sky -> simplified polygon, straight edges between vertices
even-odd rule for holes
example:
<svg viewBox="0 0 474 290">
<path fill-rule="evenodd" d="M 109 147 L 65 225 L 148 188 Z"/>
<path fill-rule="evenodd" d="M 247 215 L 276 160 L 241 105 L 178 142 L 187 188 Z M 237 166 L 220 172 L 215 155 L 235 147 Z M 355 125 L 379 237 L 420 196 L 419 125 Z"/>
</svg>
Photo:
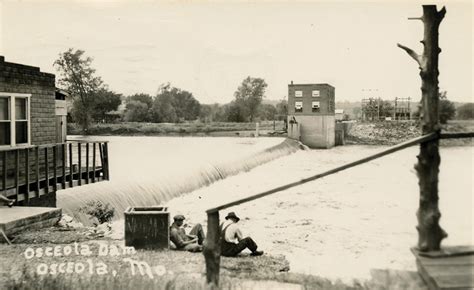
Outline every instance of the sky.
<svg viewBox="0 0 474 290">
<path fill-rule="evenodd" d="M 238 86 L 247 76 L 264 78 L 267 83 L 266 99 L 279 100 L 287 97 L 288 83 L 328 83 L 336 87 L 336 101 L 358 101 L 366 97 L 380 97 L 388 100 L 397 97 L 410 97 L 416 102 L 421 96 L 418 64 L 395 44 L 401 43 L 422 53 L 423 25 L 421 21 L 406 18 L 422 16 L 421 1 L 340 1 L 274 2 L 270 1 L 224 2 L 189 1 L 173 2 L 103 1 L 20 1 L 0 0 L 0 53 L 6 61 L 38 66 L 45 72 L 57 73 L 52 64 L 59 54 L 71 48 L 84 50 L 87 56 L 93 57 L 93 66 L 111 90 L 126 95 L 143 92 L 155 95 L 160 84 L 168 82 L 172 85 L 191 92 L 202 103 L 226 103 L 231 101 Z M 440 27 L 440 89 L 447 91 L 449 100 L 461 102 L 473 102 L 473 42 L 472 19 L 473 9 L 471 1 L 431 1 L 439 5 L 446 4 L 447 13 Z"/>
</svg>

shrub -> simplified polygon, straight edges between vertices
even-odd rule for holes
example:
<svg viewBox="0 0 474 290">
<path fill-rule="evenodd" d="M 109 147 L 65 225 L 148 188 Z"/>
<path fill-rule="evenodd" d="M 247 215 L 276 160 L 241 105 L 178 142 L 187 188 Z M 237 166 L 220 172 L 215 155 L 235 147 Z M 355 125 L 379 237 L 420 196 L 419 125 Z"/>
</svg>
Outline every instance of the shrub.
<svg viewBox="0 0 474 290">
<path fill-rule="evenodd" d="M 93 223 L 96 224 L 101 224 L 109 222 L 113 219 L 115 213 L 115 209 L 111 207 L 108 203 L 105 204 L 100 201 L 91 201 L 87 203 L 86 204 L 86 205 L 80 208 L 80 212 L 81 211 L 91 216 L 92 219 L 96 219 L 98 223 Z"/>
</svg>

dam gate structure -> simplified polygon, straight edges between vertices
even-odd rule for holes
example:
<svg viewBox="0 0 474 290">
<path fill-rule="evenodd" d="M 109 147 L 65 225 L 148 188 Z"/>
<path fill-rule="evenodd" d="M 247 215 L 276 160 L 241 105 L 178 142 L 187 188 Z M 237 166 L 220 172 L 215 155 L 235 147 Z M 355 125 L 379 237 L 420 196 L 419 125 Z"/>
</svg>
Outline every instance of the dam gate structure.
<svg viewBox="0 0 474 290">
<path fill-rule="evenodd" d="M 288 110 L 289 138 L 296 139 L 311 148 L 324 148 L 328 149 L 335 146 L 335 88 L 328 84 L 294 84 L 291 82 L 288 86 Z"/>
</svg>

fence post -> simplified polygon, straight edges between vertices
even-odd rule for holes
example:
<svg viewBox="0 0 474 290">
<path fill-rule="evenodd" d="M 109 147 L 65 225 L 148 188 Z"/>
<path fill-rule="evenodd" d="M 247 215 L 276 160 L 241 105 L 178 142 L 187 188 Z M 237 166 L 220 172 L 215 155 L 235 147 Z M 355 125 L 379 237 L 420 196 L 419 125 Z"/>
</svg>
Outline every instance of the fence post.
<svg viewBox="0 0 474 290">
<path fill-rule="evenodd" d="M 35 150 L 35 155 L 36 168 L 35 172 L 36 176 L 36 197 L 39 198 L 40 198 L 40 165 L 40 148 L 38 145 Z"/>
<path fill-rule="evenodd" d="M 53 187 L 55 194 L 57 191 L 57 185 L 58 181 L 57 170 L 58 165 L 57 158 L 58 153 L 57 149 L 57 145 L 56 143 L 53 147 L 53 171 L 54 169 L 53 174 L 54 182 Z"/>
<path fill-rule="evenodd" d="M 3 165 L 2 163 L 3 169 L 3 179 L 2 183 L 3 187 L 2 187 L 4 192 L 5 191 L 7 190 L 7 175 L 8 171 L 7 164 L 7 152 L 6 149 L 3 153 Z"/>
<path fill-rule="evenodd" d="M 109 162 L 108 149 L 108 144 L 106 141 L 104 144 L 103 152 L 105 164 L 106 180 L 110 180 Z"/>
<path fill-rule="evenodd" d="M 93 158 L 92 165 L 93 167 L 92 172 L 93 170 L 92 182 L 95 183 L 96 179 L 96 142 L 93 142 Z"/>
<path fill-rule="evenodd" d="M 81 151 L 81 142 L 79 142 L 77 143 L 78 147 L 78 179 L 78 185 L 81 186 L 82 184 L 82 174 Z"/>
<path fill-rule="evenodd" d="M 69 186 L 72 188 L 74 186 L 73 179 L 74 170 L 73 163 L 73 156 L 72 143 L 69 143 L 69 173 L 70 177 L 69 182 Z"/>
<path fill-rule="evenodd" d="M 67 153 L 66 155 L 67 150 L 66 143 L 62 143 L 61 148 L 62 146 L 62 180 L 61 185 L 62 183 L 62 189 L 65 189 L 66 187 L 66 165 Z"/>
<path fill-rule="evenodd" d="M 29 205 L 29 195 L 30 175 L 30 169 L 29 152 L 29 148 L 26 148 L 25 151 L 25 183 L 26 187 L 25 198 L 25 204 Z"/>
<path fill-rule="evenodd" d="M 220 234 L 219 215 L 219 211 L 207 212 L 208 217 L 207 226 L 207 237 L 204 246 L 203 253 L 205 257 L 206 267 L 206 280 L 211 288 L 218 288 L 219 282 L 220 260 Z"/>
<path fill-rule="evenodd" d="M 15 161 L 16 159 L 15 166 L 15 181 L 16 197 L 17 202 L 19 198 L 19 188 L 20 184 L 19 184 L 20 166 L 20 154 L 19 149 L 16 149 L 15 152 Z"/>
<path fill-rule="evenodd" d="M 48 152 L 48 148 L 47 146 L 43 148 L 46 150 L 44 151 L 45 165 L 45 193 L 46 195 L 49 194 L 49 165 Z"/>
</svg>

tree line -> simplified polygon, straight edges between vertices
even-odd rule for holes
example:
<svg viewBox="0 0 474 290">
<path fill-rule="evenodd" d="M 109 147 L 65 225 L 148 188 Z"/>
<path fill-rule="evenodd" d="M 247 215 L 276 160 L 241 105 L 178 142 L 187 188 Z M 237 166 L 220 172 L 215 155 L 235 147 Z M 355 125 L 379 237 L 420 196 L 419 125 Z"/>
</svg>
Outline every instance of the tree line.
<svg viewBox="0 0 474 290">
<path fill-rule="evenodd" d="M 201 104 L 191 92 L 175 87 L 168 83 L 160 85 L 155 96 L 143 93 L 136 94 L 126 97 L 109 89 L 100 77 L 96 75 L 96 71 L 92 66 L 92 58 L 86 56 L 84 50 L 75 50 L 71 48 L 60 54 L 54 65 L 60 76 L 58 83 L 62 88 L 69 92 L 72 99 L 71 120 L 77 123 L 86 131 L 93 122 L 105 122 L 115 116 L 120 121 L 139 122 L 174 123 L 199 120 L 203 122 L 253 122 L 257 120 L 283 120 L 287 109 L 287 105 L 285 100 L 275 105 L 263 103 L 267 86 L 265 80 L 261 78 L 249 77 L 245 78 L 234 93 L 234 100 L 227 104 Z M 125 110 L 119 114 L 118 109 L 124 100 Z"/>
<path fill-rule="evenodd" d="M 253 122 L 259 120 L 286 120 L 288 104 L 286 100 L 282 100 L 274 105 L 264 102 L 267 84 L 263 78 L 247 76 L 236 89 L 233 100 L 226 104 L 201 104 L 191 92 L 173 86 L 169 83 L 160 85 L 156 95 L 141 93 L 128 96 L 124 96 L 109 89 L 100 77 L 96 75 L 96 71 L 92 66 L 92 58 L 86 56 L 84 50 L 75 50 L 71 48 L 60 54 L 54 65 L 59 74 L 58 85 L 70 93 L 72 100 L 72 108 L 70 115 L 72 121 L 79 124 L 85 132 L 93 122 L 103 122 L 112 121 L 170 123 L 175 123 L 191 121 L 212 122 Z M 474 103 L 468 103 L 456 109 L 453 103 L 447 99 L 447 92 L 440 92 L 440 122 L 445 123 L 452 118 L 465 119 L 474 119 Z M 394 106 L 386 100 L 377 105 L 381 117 L 390 116 Z M 123 102 L 126 110 L 120 112 L 116 111 Z M 359 114 L 361 107 L 353 109 L 355 115 Z M 419 118 L 419 113 L 415 110 L 412 117 Z"/>
</svg>

